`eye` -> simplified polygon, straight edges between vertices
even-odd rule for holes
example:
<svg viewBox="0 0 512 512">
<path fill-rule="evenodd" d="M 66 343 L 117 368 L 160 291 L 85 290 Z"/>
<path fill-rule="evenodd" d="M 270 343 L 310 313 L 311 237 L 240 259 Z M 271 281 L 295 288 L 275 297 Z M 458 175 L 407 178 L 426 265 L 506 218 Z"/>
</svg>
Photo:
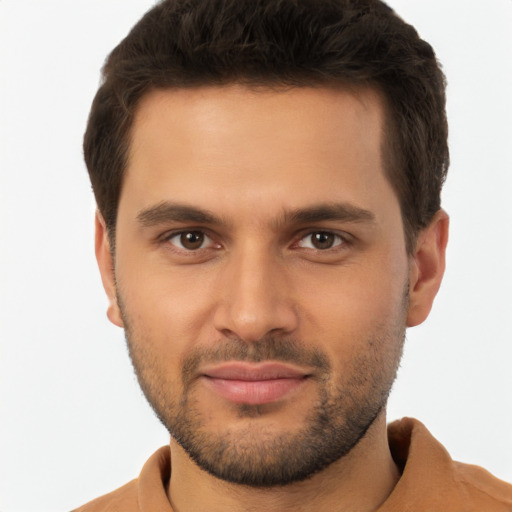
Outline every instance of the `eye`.
<svg viewBox="0 0 512 512">
<path fill-rule="evenodd" d="M 315 231 L 317 232 L 310 233 L 301 239 L 298 244 L 300 247 L 318 250 L 326 250 L 334 248 L 341 245 L 346 242 L 341 236 L 331 232 L 327 231 Z"/>
<path fill-rule="evenodd" d="M 167 238 L 167 241 L 174 246 L 180 249 L 188 251 L 195 251 L 213 245 L 213 241 L 202 231 L 184 231 L 179 233 L 174 234 Z"/>
</svg>

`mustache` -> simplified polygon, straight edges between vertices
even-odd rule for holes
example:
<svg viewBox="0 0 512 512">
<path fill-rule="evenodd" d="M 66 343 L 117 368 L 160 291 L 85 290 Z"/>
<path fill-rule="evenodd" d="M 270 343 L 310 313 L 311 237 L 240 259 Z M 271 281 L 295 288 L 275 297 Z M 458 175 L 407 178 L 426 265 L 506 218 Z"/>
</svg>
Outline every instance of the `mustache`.
<svg viewBox="0 0 512 512">
<path fill-rule="evenodd" d="M 201 366 L 207 364 L 227 362 L 235 360 L 237 361 L 257 363 L 269 360 L 277 361 L 315 368 L 319 374 L 327 374 L 330 369 L 330 364 L 326 355 L 317 349 L 309 348 L 297 340 L 282 339 L 272 336 L 267 336 L 257 341 L 248 342 L 238 338 L 230 338 L 218 343 L 213 347 L 197 347 L 182 360 L 182 377 L 185 385 L 196 377 Z"/>
</svg>

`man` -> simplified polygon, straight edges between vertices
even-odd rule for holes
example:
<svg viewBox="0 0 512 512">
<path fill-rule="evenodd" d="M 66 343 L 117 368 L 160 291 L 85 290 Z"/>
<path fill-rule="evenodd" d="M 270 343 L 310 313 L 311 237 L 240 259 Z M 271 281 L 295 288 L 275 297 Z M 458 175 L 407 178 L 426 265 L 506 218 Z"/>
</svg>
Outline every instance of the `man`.
<svg viewBox="0 0 512 512">
<path fill-rule="evenodd" d="M 406 328 L 426 320 L 444 272 L 449 217 L 440 207 L 440 193 L 448 165 L 444 78 L 430 46 L 380 1 L 173 0 L 160 3 L 146 14 L 106 61 L 103 83 L 94 99 L 84 144 L 85 157 L 98 205 L 96 253 L 109 304 L 108 315 L 113 323 L 124 328 L 133 365 L 146 397 L 171 435 L 170 446 L 159 449 L 144 467 L 138 480 L 77 510 L 175 511 L 260 510 L 399 511 L 403 510 L 512 511 L 512 488 L 479 468 L 456 463 L 418 420 L 405 419 L 386 427 L 386 403 L 400 360 Z"/>
</svg>

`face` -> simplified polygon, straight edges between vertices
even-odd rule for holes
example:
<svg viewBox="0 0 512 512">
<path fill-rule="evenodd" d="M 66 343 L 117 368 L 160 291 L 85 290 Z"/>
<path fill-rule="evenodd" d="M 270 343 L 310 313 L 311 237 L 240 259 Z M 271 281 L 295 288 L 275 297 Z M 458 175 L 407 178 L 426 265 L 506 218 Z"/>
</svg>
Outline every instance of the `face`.
<svg viewBox="0 0 512 512">
<path fill-rule="evenodd" d="M 153 408 L 178 443 L 200 467 L 225 480 L 257 486 L 281 485 L 304 479 L 351 451 L 382 411 L 398 367 L 409 309 L 410 260 L 407 256 L 399 203 L 385 175 L 381 156 L 383 109 L 379 95 L 369 89 L 356 93 L 327 89 L 253 90 L 239 86 L 153 92 L 142 101 L 133 126 L 130 157 L 120 199 L 116 233 L 115 282 L 104 262 L 103 275 L 107 291 L 115 286 L 115 298 L 108 314 L 113 322 L 125 327 L 130 353 L 140 384 Z"/>
</svg>

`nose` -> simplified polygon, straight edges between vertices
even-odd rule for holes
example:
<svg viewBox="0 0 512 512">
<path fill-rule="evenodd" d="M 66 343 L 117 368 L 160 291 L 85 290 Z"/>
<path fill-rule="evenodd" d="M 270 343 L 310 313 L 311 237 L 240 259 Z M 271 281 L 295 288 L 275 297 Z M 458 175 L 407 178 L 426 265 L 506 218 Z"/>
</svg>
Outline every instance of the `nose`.
<svg viewBox="0 0 512 512">
<path fill-rule="evenodd" d="M 270 334 L 290 334 L 298 327 L 298 317 L 291 284 L 287 276 L 282 263 L 275 257 L 263 251 L 248 250 L 244 254 L 233 255 L 226 264 L 221 276 L 220 289 L 214 319 L 214 327 L 225 336 L 235 336 L 247 342 L 257 341 Z"/>
</svg>

